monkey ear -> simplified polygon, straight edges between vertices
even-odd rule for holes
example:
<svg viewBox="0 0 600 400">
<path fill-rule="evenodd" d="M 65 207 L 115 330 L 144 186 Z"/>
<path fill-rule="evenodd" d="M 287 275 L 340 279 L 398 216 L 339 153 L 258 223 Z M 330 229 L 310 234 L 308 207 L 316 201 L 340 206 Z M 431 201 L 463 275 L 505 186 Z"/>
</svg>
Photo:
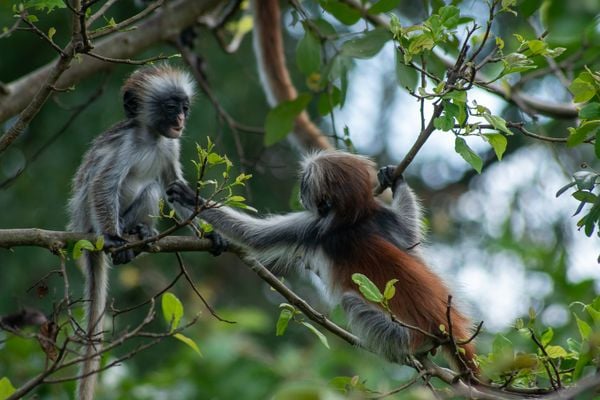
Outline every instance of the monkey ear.
<svg viewBox="0 0 600 400">
<path fill-rule="evenodd" d="M 138 109 L 139 107 L 138 100 L 131 90 L 126 90 L 123 95 L 123 102 L 125 113 L 127 118 L 135 118 L 138 114 L 139 110 Z"/>
</svg>

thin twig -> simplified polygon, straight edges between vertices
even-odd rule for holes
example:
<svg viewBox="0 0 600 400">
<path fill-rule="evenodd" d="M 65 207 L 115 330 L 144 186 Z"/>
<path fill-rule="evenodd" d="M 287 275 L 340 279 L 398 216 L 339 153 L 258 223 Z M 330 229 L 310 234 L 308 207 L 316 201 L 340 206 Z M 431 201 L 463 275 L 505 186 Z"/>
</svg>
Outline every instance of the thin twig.
<svg viewBox="0 0 600 400">
<path fill-rule="evenodd" d="M 164 0 L 157 0 L 147 6 L 144 10 L 137 14 L 112 26 L 108 26 L 100 28 L 90 33 L 90 39 L 95 39 L 109 34 L 123 29 L 142 19 L 151 13 L 158 8 L 164 4 Z"/>
<path fill-rule="evenodd" d="M 548 374 L 549 379 L 551 384 L 554 388 L 558 390 L 558 389 L 562 388 L 562 384 L 560 376 L 558 369 L 548 354 L 543 344 L 540 342 L 532 328 L 529 328 L 530 334 L 532 339 L 536 345 L 540 350 L 547 360 L 544 362 L 544 366 Z M 551 372 L 548 368 L 548 364 L 550 365 L 554 373 L 554 378 Z"/>
<path fill-rule="evenodd" d="M 220 321 L 232 324 L 237 323 L 234 321 L 227 320 L 219 316 L 211 305 L 207 301 L 199 291 L 196 287 L 187 270 L 184 263 L 180 252 L 176 252 L 175 254 L 177 258 L 181 273 L 182 273 L 187 281 L 194 292 L 211 314 L 214 317 Z"/>
<path fill-rule="evenodd" d="M 135 65 L 143 65 L 154 62 L 162 60 L 166 60 L 173 57 L 172 55 L 168 56 L 160 55 L 140 60 L 125 59 L 115 58 L 104 56 L 89 51 L 85 53 L 94 58 L 107 62 L 124 64 Z"/>
</svg>

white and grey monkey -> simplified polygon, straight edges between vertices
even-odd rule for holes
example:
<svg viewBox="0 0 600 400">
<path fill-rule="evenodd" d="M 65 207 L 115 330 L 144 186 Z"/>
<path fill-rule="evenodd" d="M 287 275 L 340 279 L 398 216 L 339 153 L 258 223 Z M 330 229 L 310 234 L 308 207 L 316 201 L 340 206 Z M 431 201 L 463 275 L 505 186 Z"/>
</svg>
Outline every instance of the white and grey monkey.
<svg viewBox="0 0 600 400">
<path fill-rule="evenodd" d="M 169 183 L 183 180 L 179 159 L 180 147 L 179 139 L 184 129 L 194 91 L 192 80 L 187 73 L 165 64 L 138 69 L 123 84 L 122 93 L 126 118 L 96 138 L 84 158 L 72 182 L 72 194 L 68 207 L 70 217 L 69 230 L 104 235 L 106 248 L 118 247 L 126 243 L 123 235 L 136 235 L 143 239 L 155 234 L 153 215 L 157 215 L 159 201 Z M 99 366 L 105 306 L 107 298 L 108 272 L 109 263 L 107 255 L 101 252 L 88 252 L 80 260 L 85 274 L 86 330 L 87 340 L 78 388 L 79 400 L 92 400 Z M 131 261 L 136 255 L 132 249 L 112 253 L 112 264 L 122 264 Z"/>
<path fill-rule="evenodd" d="M 321 151 L 305 157 L 302 165 L 300 187 L 301 202 L 307 211 L 257 218 L 224 206 L 206 205 L 203 198 L 196 199 L 196 191 L 183 182 L 175 182 L 166 190 L 169 200 L 186 208 L 191 212 L 199 205 L 207 206 L 198 216 L 211 224 L 226 239 L 246 247 L 269 267 L 300 267 L 315 279 L 329 303 L 333 305 L 340 304 L 346 313 L 352 330 L 361 339 L 364 346 L 394 362 L 405 362 L 407 355 L 424 353 L 434 349 L 431 338 L 394 322 L 386 311 L 364 299 L 351 279 L 352 273 L 362 273 L 371 279 L 379 288 L 383 288 L 390 279 L 398 279 L 395 295 L 390 303 L 391 311 L 399 320 L 420 328 L 443 339 L 440 325 L 448 326 L 447 314 L 448 287 L 424 262 L 418 249 L 421 241 L 420 210 L 416 197 L 402 178 L 393 180 L 393 167 L 385 167 L 379 170 L 377 177 L 382 187 L 392 187 L 393 200 L 391 205 L 386 205 L 373 196 L 374 164 L 367 158 L 338 151 Z M 470 336 L 470 324 L 466 316 L 452 306 L 451 315 L 454 338 L 463 340 Z M 477 373 L 473 342 L 460 346 L 463 350 L 462 358 L 473 372 Z M 465 368 L 449 344 L 442 348 L 452 367 L 460 371 Z"/>
</svg>

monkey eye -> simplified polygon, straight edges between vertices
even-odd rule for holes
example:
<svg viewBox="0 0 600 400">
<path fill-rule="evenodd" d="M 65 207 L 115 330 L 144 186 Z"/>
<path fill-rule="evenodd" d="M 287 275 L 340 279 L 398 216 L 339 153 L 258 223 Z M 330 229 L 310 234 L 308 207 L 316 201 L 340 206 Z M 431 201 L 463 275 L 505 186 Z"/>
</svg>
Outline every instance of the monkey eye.
<svg viewBox="0 0 600 400">
<path fill-rule="evenodd" d="M 185 104 L 182 107 L 184 113 L 187 114 L 189 110 L 189 105 Z"/>
</svg>

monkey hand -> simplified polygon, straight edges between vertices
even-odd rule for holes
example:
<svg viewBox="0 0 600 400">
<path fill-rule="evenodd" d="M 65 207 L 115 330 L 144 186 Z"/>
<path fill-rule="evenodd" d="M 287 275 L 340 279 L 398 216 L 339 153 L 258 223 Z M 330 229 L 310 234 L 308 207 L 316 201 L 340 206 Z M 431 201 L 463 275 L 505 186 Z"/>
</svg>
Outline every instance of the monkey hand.
<svg viewBox="0 0 600 400">
<path fill-rule="evenodd" d="M 380 186 L 384 189 L 389 187 L 393 189 L 396 185 L 404 180 L 403 176 L 401 175 L 397 177 L 394 176 L 396 168 L 396 166 L 392 165 L 388 165 L 380 168 L 377 174 L 378 181 Z"/>
<path fill-rule="evenodd" d="M 206 233 L 205 232 L 204 237 L 212 241 L 212 247 L 208 252 L 214 256 L 218 256 L 228 249 L 229 243 L 224 237 L 215 231 L 210 232 Z"/>
<path fill-rule="evenodd" d="M 155 236 L 159 233 L 156 229 L 149 225 L 144 223 L 139 223 L 134 227 L 128 230 L 127 234 L 131 235 L 135 235 L 141 240 L 145 240 Z"/>
<path fill-rule="evenodd" d="M 167 198 L 170 203 L 178 203 L 188 208 L 194 208 L 198 205 L 202 205 L 205 201 L 204 199 L 196 197 L 196 193 L 187 183 L 178 180 L 171 183 L 166 190 Z"/>
<path fill-rule="evenodd" d="M 128 249 L 124 250 L 118 251 L 111 253 L 111 256 L 113 265 L 117 265 L 124 264 L 128 263 L 134 259 L 136 255 L 133 249 Z M 128 243 L 126 240 L 117 235 L 106 233 L 104 233 L 104 238 L 105 244 L 104 248 L 107 250 L 120 247 Z"/>
</svg>

